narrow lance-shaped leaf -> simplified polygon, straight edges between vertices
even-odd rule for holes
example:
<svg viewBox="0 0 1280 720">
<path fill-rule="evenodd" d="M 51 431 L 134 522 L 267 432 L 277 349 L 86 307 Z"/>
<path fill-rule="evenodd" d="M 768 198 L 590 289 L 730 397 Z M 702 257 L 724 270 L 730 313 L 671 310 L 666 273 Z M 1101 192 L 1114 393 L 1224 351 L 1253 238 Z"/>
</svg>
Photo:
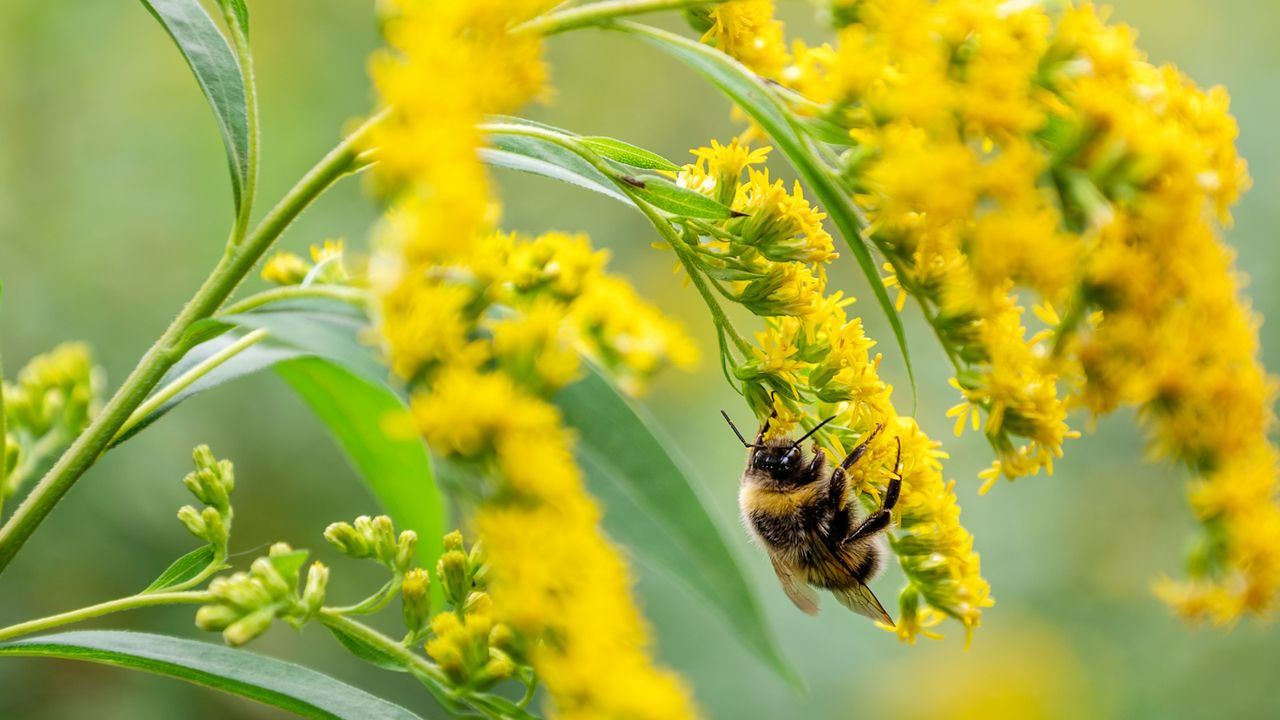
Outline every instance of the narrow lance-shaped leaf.
<svg viewBox="0 0 1280 720">
<path fill-rule="evenodd" d="M 635 186 L 634 192 L 647 202 L 660 210 L 678 217 L 699 219 L 718 220 L 734 217 L 737 213 L 727 206 L 698 192 L 682 187 L 666 178 L 652 175 L 645 175 L 634 179 L 642 184 Z"/>
<path fill-rule="evenodd" d="M 260 371 L 282 360 L 301 356 L 307 353 L 297 348 L 270 340 L 266 340 L 245 349 L 211 370 L 183 389 L 112 441 L 111 448 L 121 444 L 146 428 L 183 402 L 199 394 L 223 384 Z M 190 370 L 233 344 L 240 337 L 235 334 L 225 334 L 202 343 L 191 350 L 173 367 L 164 376 L 157 387 L 163 388 Z"/>
<path fill-rule="evenodd" d="M 625 398 L 595 367 L 584 379 L 562 390 L 555 398 L 567 421 L 580 435 L 579 452 L 591 483 L 591 491 L 606 504 L 605 528 L 640 556 L 682 580 L 728 622 L 744 645 L 795 685 L 800 682 L 795 671 L 782 654 L 770 632 L 753 588 L 696 488 L 687 467 L 672 444 L 634 403 Z"/>
<path fill-rule="evenodd" d="M 634 203 L 623 194 L 611 186 L 601 184 L 604 178 L 597 173 L 598 178 L 579 173 L 577 169 L 568 168 L 546 159 L 533 157 L 516 152 L 483 147 L 479 152 L 480 159 L 490 166 L 517 171 L 549 178 L 580 187 L 604 195 L 635 208 Z"/>
<path fill-rule="evenodd" d="M 162 635 L 112 631 L 84 631 L 33 637 L 0 644 L 0 655 L 47 657 L 87 661 L 143 671 L 176 678 L 279 708 L 303 717 L 326 720 L 422 720 L 408 710 L 308 668 L 238 649 Z"/>
<path fill-rule="evenodd" d="M 246 90 L 238 61 L 219 29 L 198 0 L 140 0 L 149 12 L 158 20 L 174 41 L 188 63 L 211 106 L 224 141 L 230 169 L 235 207 L 239 209 L 249 173 L 249 135 Z M 247 9 L 243 22 L 247 33 Z"/>
<path fill-rule="evenodd" d="M 578 142 L 602 157 L 629 166 L 644 169 L 676 172 L 680 167 L 658 154 L 614 138 L 598 136 L 583 136 L 577 138 Z"/>
<path fill-rule="evenodd" d="M 607 27 L 633 34 L 690 67 L 707 79 L 744 110 L 765 130 L 817 197 L 851 250 L 875 297 L 890 324 L 903 357 L 914 399 L 916 391 L 914 372 L 901 320 L 882 282 L 877 265 L 861 235 L 865 224 L 851 198 L 840 186 L 829 169 L 811 151 L 805 138 L 796 131 L 796 121 L 761 80 L 746 67 L 719 51 L 675 34 L 635 23 L 619 22 Z"/>
<path fill-rule="evenodd" d="M 147 593 L 158 592 L 182 583 L 195 577 L 213 562 L 215 555 L 215 551 L 213 545 L 206 545 L 185 554 L 176 560 L 154 581 L 142 592 Z"/>
</svg>

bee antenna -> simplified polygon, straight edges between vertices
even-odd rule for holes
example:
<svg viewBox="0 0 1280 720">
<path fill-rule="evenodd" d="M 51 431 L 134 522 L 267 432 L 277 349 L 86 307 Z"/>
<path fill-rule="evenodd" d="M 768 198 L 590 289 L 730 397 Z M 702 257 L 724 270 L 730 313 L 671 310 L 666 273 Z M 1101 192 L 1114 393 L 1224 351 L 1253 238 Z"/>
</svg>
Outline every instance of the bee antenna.
<svg viewBox="0 0 1280 720">
<path fill-rule="evenodd" d="M 831 416 L 821 422 L 811 430 L 792 444 L 792 449 L 799 447 L 802 442 L 807 439 L 828 423 L 835 419 L 836 416 Z"/>
<path fill-rule="evenodd" d="M 758 448 L 758 445 L 748 443 L 736 426 L 724 410 L 720 410 L 722 415 L 744 447 L 749 448 Z"/>
</svg>

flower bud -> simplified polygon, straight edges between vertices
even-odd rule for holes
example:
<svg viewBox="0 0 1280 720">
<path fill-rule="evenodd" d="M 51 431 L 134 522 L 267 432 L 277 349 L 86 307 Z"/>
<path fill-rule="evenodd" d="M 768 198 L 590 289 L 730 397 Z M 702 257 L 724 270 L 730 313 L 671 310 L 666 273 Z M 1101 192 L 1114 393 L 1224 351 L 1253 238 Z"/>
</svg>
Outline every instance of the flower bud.
<svg viewBox="0 0 1280 720">
<path fill-rule="evenodd" d="M 328 526 L 324 532 L 324 537 L 342 553 L 356 559 L 368 557 L 371 549 L 369 543 L 357 529 L 348 523 L 338 522 Z"/>
<path fill-rule="evenodd" d="M 425 644 L 426 652 L 455 683 L 465 683 L 467 675 L 463 644 L 465 635 L 462 623 L 454 613 L 443 612 L 436 615 L 431 621 L 431 629 L 434 637 Z"/>
<path fill-rule="evenodd" d="M 464 614 L 482 614 L 487 615 L 491 614 L 493 605 L 492 599 L 487 593 L 481 592 L 471 592 L 468 596 L 464 606 Z"/>
<path fill-rule="evenodd" d="M 490 656 L 489 660 L 478 674 L 474 682 L 481 689 L 486 689 L 497 683 L 510 678 L 515 674 L 516 665 L 512 658 L 499 650 L 491 648 L 489 652 Z"/>
<path fill-rule="evenodd" d="M 468 577 L 467 556 L 458 550 L 451 550 L 443 554 L 438 562 L 437 569 L 437 574 L 442 584 L 445 597 L 451 605 L 457 607 L 463 604 L 470 590 Z"/>
<path fill-rule="evenodd" d="M 301 598 L 301 604 L 308 616 L 312 616 L 322 607 L 326 595 L 327 583 L 329 579 L 329 569 L 318 561 L 312 563 L 308 571 L 306 583 Z"/>
<path fill-rule="evenodd" d="M 463 537 L 460 531 L 455 530 L 443 536 L 443 544 L 446 551 L 464 551 L 464 542 Z"/>
<path fill-rule="evenodd" d="M 273 598 L 279 598 L 283 597 L 291 592 L 290 584 L 269 558 L 260 558 L 253 561 L 250 571 L 252 575 Z"/>
<path fill-rule="evenodd" d="M 194 448 L 192 455 L 195 466 L 197 470 L 212 470 L 216 468 L 218 464 L 217 460 L 208 445 L 202 444 Z"/>
<path fill-rule="evenodd" d="M 230 606 L 219 604 L 201 606 L 197 611 L 195 621 L 198 628 L 208 631 L 221 631 L 241 618 L 241 613 Z"/>
<path fill-rule="evenodd" d="M 412 567 L 415 555 L 417 540 L 417 534 L 409 529 L 400 533 L 393 569 L 399 572 L 406 572 Z"/>
<path fill-rule="evenodd" d="M 200 512 L 190 505 L 181 507 L 177 514 L 178 518 L 189 531 L 198 538 L 204 540 L 208 541 L 208 528 Z"/>
<path fill-rule="evenodd" d="M 202 519 L 206 527 L 205 539 L 216 546 L 226 546 L 229 536 L 229 529 L 224 519 L 223 514 L 213 507 L 206 507 L 201 514 Z"/>
<path fill-rule="evenodd" d="M 472 587 L 483 590 L 487 584 L 488 568 L 485 550 L 481 541 L 477 540 L 473 545 L 468 557 L 472 580 Z"/>
<path fill-rule="evenodd" d="M 241 646 L 267 630 L 275 619 L 276 607 L 264 607 L 245 616 L 224 629 L 223 636 L 226 642 L 233 647 Z"/>
<path fill-rule="evenodd" d="M 221 483 L 228 495 L 234 491 L 235 483 L 234 468 L 233 463 L 229 460 L 224 459 L 218 462 L 218 473 Z"/>
<path fill-rule="evenodd" d="M 401 590 L 402 610 L 403 620 L 406 627 L 412 634 L 417 635 L 425 628 L 430 618 L 430 575 L 428 571 L 422 568 L 413 568 L 406 573 Z"/>
<path fill-rule="evenodd" d="M 371 527 L 371 543 L 374 549 L 374 554 L 378 560 L 389 567 L 394 567 L 396 557 L 398 549 L 393 523 L 388 516 L 382 515 L 372 518 Z"/>
<path fill-rule="evenodd" d="M 248 573 L 238 572 L 229 577 L 220 577 L 213 580 L 209 587 L 210 592 L 221 601 L 246 611 L 254 610 L 271 603 L 273 599 L 263 586 L 253 580 Z"/>
</svg>

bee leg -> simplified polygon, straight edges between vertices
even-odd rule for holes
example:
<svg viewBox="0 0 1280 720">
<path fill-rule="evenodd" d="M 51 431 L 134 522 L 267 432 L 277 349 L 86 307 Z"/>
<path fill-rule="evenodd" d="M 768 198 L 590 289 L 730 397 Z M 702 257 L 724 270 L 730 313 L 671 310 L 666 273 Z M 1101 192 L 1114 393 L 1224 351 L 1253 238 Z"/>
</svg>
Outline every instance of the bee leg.
<svg viewBox="0 0 1280 720">
<path fill-rule="evenodd" d="M 898 468 L 901 460 L 901 442 L 896 438 L 898 446 L 892 477 L 889 482 L 883 499 L 881 508 L 867 517 L 858 527 L 848 534 L 843 543 L 854 542 L 880 532 L 888 527 L 892 518 L 891 510 L 896 506 L 900 494 L 902 478 L 898 472 Z"/>
<path fill-rule="evenodd" d="M 847 535 L 842 544 L 846 545 L 871 536 L 883 531 L 888 527 L 891 521 L 891 511 L 881 509 L 868 516 L 860 525 Z"/>
<path fill-rule="evenodd" d="M 884 425 L 878 424 L 866 439 L 852 450 L 841 463 L 839 467 L 843 470 L 846 470 L 854 464 L 864 455 L 868 448 L 870 443 L 880 431 Z"/>
</svg>

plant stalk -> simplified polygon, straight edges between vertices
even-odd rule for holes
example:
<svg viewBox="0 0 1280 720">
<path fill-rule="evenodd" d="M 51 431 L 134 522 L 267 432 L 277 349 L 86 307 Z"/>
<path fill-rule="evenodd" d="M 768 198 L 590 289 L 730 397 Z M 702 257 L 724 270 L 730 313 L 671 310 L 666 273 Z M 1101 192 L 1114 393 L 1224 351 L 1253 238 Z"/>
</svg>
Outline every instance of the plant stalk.
<svg viewBox="0 0 1280 720">
<path fill-rule="evenodd" d="M 719 4 L 725 0 L 607 0 L 605 1 L 545 14 L 515 26 L 511 32 L 530 32 L 545 36 L 605 23 L 614 19 L 659 11 L 683 9 L 698 6 Z"/>
<path fill-rule="evenodd" d="M 192 591 L 145 594 L 135 595 L 9 626 L 0 630 L 0 641 L 62 626 L 122 611 L 152 606 L 183 603 L 207 603 L 214 599 L 212 594 L 206 591 Z"/>
<path fill-rule="evenodd" d="M 213 316 L 270 246 L 302 211 L 337 180 L 352 171 L 359 146 L 370 129 L 386 115 L 382 112 L 345 139 L 308 172 L 262 220 L 255 230 L 239 245 L 227 248 L 212 272 L 157 341 L 146 353 L 107 404 L 35 487 L 0 531 L 0 574 L 8 566 L 23 545 L 56 504 L 103 453 L 134 411 L 179 359 L 184 349 L 183 335 L 194 322 Z"/>
</svg>

